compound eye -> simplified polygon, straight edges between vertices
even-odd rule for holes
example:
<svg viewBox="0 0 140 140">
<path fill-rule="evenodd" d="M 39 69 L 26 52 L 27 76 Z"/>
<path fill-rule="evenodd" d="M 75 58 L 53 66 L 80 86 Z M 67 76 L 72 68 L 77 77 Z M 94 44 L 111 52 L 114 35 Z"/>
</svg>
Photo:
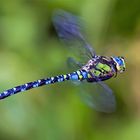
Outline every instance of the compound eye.
<svg viewBox="0 0 140 140">
<path fill-rule="evenodd" d="M 124 64 L 123 63 L 123 61 L 121 59 L 117 58 L 116 58 L 117 63 L 120 65 Z"/>
</svg>

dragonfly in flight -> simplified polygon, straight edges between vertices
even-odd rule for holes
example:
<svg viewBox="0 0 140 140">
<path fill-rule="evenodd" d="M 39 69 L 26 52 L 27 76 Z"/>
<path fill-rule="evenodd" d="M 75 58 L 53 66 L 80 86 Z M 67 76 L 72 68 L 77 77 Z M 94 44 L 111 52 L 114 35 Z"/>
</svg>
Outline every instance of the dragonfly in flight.
<svg viewBox="0 0 140 140">
<path fill-rule="evenodd" d="M 125 61 L 123 57 L 119 56 L 101 56 L 96 54 L 94 50 L 88 42 L 83 31 L 83 28 L 82 23 L 79 17 L 72 14 L 63 10 L 56 10 L 53 15 L 52 20 L 55 29 L 58 34 L 59 38 L 65 43 L 67 47 L 73 49 L 73 53 L 76 53 L 75 58 L 71 57 L 68 58 L 68 65 L 69 63 L 73 67 L 74 71 L 68 74 L 65 74 L 57 76 L 50 77 L 26 83 L 4 91 L 4 92 L 0 93 L 0 99 L 3 99 L 15 94 L 18 93 L 34 88 L 39 87 L 44 85 L 53 84 L 58 82 L 62 82 L 68 80 L 76 81 L 81 83 L 80 90 L 81 88 L 80 94 L 85 103 L 89 105 L 91 107 L 100 112 L 105 112 L 107 113 L 114 112 L 116 107 L 116 103 L 114 94 L 107 84 L 104 83 L 104 81 L 117 76 L 118 73 L 120 73 L 124 72 L 126 68 L 125 65 Z M 79 61 L 75 60 L 78 58 Z"/>
</svg>

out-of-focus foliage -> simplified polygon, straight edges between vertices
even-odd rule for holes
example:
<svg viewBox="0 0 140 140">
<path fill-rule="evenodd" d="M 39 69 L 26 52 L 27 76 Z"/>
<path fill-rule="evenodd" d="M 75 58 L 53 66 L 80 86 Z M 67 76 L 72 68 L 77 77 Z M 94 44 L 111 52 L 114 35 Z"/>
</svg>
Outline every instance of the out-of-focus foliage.
<svg viewBox="0 0 140 140">
<path fill-rule="evenodd" d="M 26 82 L 46 77 L 70 72 L 70 70 L 66 68 L 66 59 L 68 55 L 67 49 L 60 43 L 52 27 L 51 16 L 54 9 L 59 8 L 67 10 L 80 16 L 84 19 L 87 31 L 87 35 L 91 44 L 94 44 L 94 47 L 99 54 L 110 55 L 123 55 L 126 59 L 126 72 L 116 78 L 106 81 L 114 91 L 117 99 L 117 109 L 115 113 L 111 114 L 106 114 L 97 112 L 89 108 L 81 102 L 76 94 L 78 89 L 69 82 L 55 84 L 28 91 L 8 98 L 0 102 L 0 139 L 5 140 L 13 139 L 20 140 L 28 139 L 39 140 L 98 140 L 102 139 L 107 140 L 111 139 L 112 140 L 140 140 L 140 135 L 139 131 L 140 127 L 140 89 L 139 85 L 140 81 L 140 58 L 139 54 L 140 50 L 140 6 L 140 1 L 138 0 L 129 1 L 125 0 L 40 0 L 42 1 L 36 0 L 1 0 L 0 3 L 0 89 L 1 91 Z"/>
</svg>

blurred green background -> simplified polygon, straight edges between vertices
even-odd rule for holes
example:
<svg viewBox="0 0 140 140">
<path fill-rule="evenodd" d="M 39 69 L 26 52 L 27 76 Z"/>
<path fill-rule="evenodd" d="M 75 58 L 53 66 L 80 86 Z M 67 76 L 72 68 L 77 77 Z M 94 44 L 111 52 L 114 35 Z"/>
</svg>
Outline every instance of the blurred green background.
<svg viewBox="0 0 140 140">
<path fill-rule="evenodd" d="M 117 102 L 117 109 L 115 113 L 110 114 L 100 113 L 93 110 L 81 102 L 81 101 L 77 95 L 77 88 L 68 82 L 60 83 L 30 90 L 25 92 L 8 98 L 4 100 L 0 101 L 0 140 L 25 140 L 29 139 L 38 140 L 105 140 L 140 140 L 140 135 L 139 131 L 140 127 L 140 73 L 140 53 L 140 0 L 129 1 L 131 0 L 12 0 L 1 0 L 0 3 L 0 91 L 4 90 L 23 83 L 50 76 L 53 76 L 70 72 L 66 65 L 66 60 L 68 53 L 58 39 L 52 28 L 51 16 L 55 8 L 60 8 L 76 14 L 80 16 L 85 20 L 87 33 L 89 41 L 94 45 L 97 53 L 107 55 L 125 56 L 127 71 L 116 78 L 107 81 L 108 85 L 114 90 Z"/>
</svg>

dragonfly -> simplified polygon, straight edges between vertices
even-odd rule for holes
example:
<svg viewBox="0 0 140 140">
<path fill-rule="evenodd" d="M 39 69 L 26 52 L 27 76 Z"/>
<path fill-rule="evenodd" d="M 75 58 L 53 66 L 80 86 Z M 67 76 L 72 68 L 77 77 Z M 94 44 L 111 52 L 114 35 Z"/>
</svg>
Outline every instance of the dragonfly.
<svg viewBox="0 0 140 140">
<path fill-rule="evenodd" d="M 0 99 L 4 99 L 10 96 L 27 90 L 45 85 L 52 84 L 59 82 L 63 82 L 69 80 L 74 81 L 80 83 L 79 87 L 80 87 L 81 91 L 79 92 L 82 99 L 86 104 L 98 111 L 107 113 L 114 112 L 116 108 L 116 102 L 114 94 L 110 87 L 106 84 L 105 85 L 104 81 L 117 76 L 118 73 L 122 73 L 126 70 L 125 62 L 124 58 L 121 56 L 107 56 L 97 55 L 94 50 L 89 43 L 86 38 L 85 34 L 83 30 L 84 26 L 83 27 L 82 21 L 79 17 L 73 14 L 60 9 L 59 9 L 55 11 L 54 12 L 52 18 L 52 22 L 60 40 L 64 42 L 65 43 L 67 48 L 71 48 L 75 54 L 74 57 L 69 57 L 67 61 L 70 66 L 74 69 L 73 72 L 66 74 L 55 76 L 49 77 L 24 84 L 15 87 L 4 91 L 4 92 L 0 93 Z"/>
</svg>

